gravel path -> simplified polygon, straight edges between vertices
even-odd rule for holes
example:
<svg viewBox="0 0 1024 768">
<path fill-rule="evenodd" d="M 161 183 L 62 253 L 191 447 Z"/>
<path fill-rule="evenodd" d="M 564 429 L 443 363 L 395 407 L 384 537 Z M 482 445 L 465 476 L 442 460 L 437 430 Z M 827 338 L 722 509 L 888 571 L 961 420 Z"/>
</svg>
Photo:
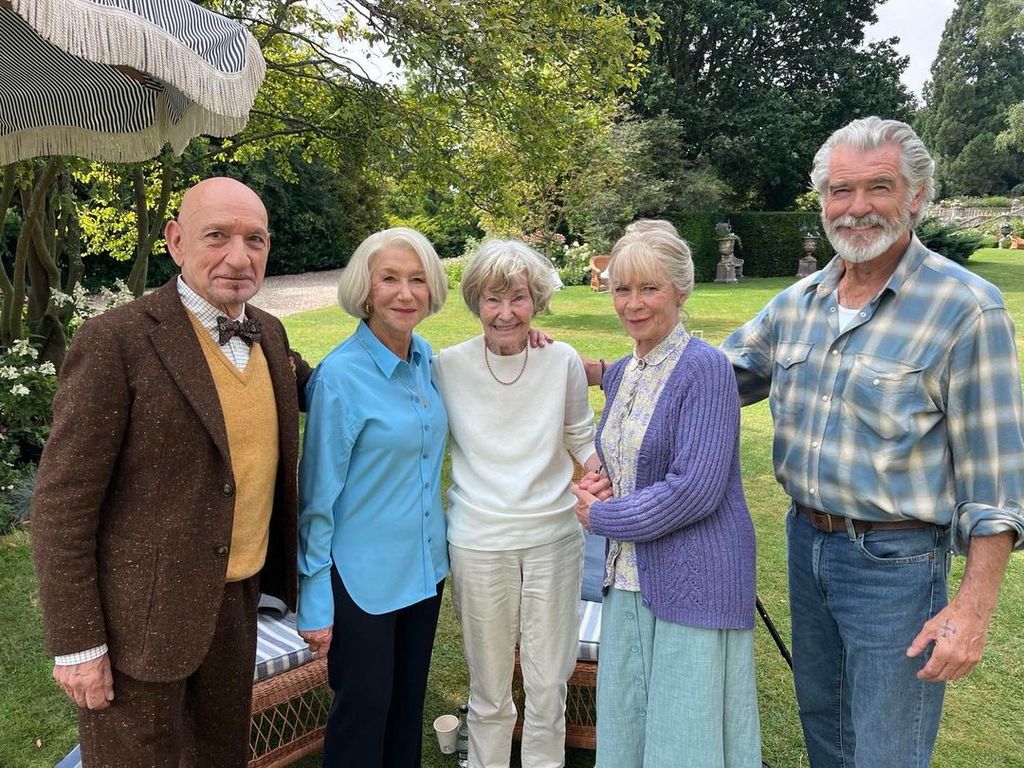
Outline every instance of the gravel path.
<svg viewBox="0 0 1024 768">
<path fill-rule="evenodd" d="M 335 305 L 336 301 L 338 280 L 342 269 L 266 277 L 261 289 L 252 301 L 254 305 L 279 317 L 298 312 Z"/>
</svg>

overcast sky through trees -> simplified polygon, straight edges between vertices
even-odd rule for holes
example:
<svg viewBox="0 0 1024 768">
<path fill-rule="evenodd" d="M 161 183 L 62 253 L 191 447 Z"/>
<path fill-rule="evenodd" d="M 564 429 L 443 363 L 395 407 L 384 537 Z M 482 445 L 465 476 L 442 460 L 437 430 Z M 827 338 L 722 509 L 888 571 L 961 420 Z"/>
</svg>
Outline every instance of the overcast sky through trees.
<svg viewBox="0 0 1024 768">
<path fill-rule="evenodd" d="M 901 38 L 898 47 L 901 53 L 910 57 L 910 62 L 902 80 L 920 99 L 923 85 L 930 76 L 930 68 L 935 56 L 945 23 L 954 8 L 956 0 L 888 0 L 877 9 L 879 21 L 866 30 L 866 40 L 873 41 L 894 36 Z M 393 82 L 398 79 L 394 66 L 378 52 L 368 52 L 365 45 L 360 44 L 353 46 L 345 46 L 371 77 L 383 82 Z M 336 0 L 319 0 L 318 4 L 330 16 L 336 16 L 345 4 Z"/>
<path fill-rule="evenodd" d="M 866 30 L 866 37 L 869 42 L 894 36 L 900 37 L 898 48 L 901 53 L 910 57 L 910 63 L 902 78 L 903 82 L 920 98 L 924 82 L 930 78 L 930 71 L 945 24 L 955 5 L 955 0 L 889 0 L 877 9 L 879 21 Z"/>
</svg>

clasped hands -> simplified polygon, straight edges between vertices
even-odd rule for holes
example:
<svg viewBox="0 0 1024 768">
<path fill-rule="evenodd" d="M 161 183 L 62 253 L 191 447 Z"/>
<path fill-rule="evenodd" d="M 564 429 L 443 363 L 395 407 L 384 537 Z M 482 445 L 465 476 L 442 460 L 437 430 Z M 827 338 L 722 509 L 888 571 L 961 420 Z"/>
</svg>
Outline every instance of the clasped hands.
<svg viewBox="0 0 1024 768">
<path fill-rule="evenodd" d="M 591 530 L 590 523 L 590 506 L 597 501 L 604 501 L 612 496 L 611 480 L 602 467 L 597 470 L 586 473 L 580 480 L 579 484 L 572 484 L 571 489 L 577 500 L 574 511 L 579 522 L 587 531 Z"/>
</svg>

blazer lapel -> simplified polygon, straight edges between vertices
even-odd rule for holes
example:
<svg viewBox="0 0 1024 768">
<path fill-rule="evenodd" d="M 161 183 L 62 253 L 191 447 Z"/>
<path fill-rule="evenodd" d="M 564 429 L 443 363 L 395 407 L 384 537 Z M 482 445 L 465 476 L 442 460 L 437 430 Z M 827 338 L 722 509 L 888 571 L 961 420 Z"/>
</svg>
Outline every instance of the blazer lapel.
<svg viewBox="0 0 1024 768">
<path fill-rule="evenodd" d="M 148 309 L 150 315 L 158 322 L 149 335 L 158 356 L 169 374 L 203 423 L 217 448 L 226 460 L 230 460 L 225 424 L 215 384 L 207 362 L 177 291 L 175 277 L 154 293 L 154 302 Z"/>
</svg>

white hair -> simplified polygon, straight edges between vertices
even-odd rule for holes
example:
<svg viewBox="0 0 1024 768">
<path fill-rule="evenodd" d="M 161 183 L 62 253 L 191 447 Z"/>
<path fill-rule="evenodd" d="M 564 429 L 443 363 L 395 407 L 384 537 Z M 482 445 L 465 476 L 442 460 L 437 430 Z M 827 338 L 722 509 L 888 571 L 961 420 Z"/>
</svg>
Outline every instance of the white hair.
<svg viewBox="0 0 1024 768">
<path fill-rule="evenodd" d="M 447 296 L 447 277 L 443 266 L 431 243 L 422 233 L 407 227 L 394 227 L 370 235 L 358 246 L 341 274 L 338 285 L 338 304 L 349 314 L 365 321 L 370 316 L 365 307 L 371 290 L 370 273 L 374 256 L 388 247 L 400 247 L 408 249 L 417 255 L 424 270 L 429 294 L 428 315 L 438 312 L 443 306 Z"/>
<path fill-rule="evenodd" d="M 480 245 L 473 255 L 463 275 L 461 286 L 464 301 L 472 313 L 479 317 L 481 295 L 487 289 L 499 294 L 510 291 L 512 280 L 524 274 L 534 307 L 534 314 L 543 311 L 547 306 L 554 289 L 554 283 L 551 275 L 552 265 L 548 260 L 520 240 L 490 239 Z"/>
<path fill-rule="evenodd" d="M 827 196 L 829 181 L 828 168 L 832 150 L 841 143 L 863 151 L 869 151 L 891 143 L 900 150 L 902 176 L 914 196 L 923 188 L 924 192 L 919 210 L 911 215 L 911 229 L 915 228 L 924 217 L 926 211 L 935 194 L 935 164 L 923 142 L 908 124 L 895 120 L 885 120 L 875 116 L 855 120 L 834 132 L 824 143 L 815 155 L 810 180 L 824 202 Z"/>
<path fill-rule="evenodd" d="M 694 285 L 694 269 L 690 248 L 670 223 L 658 220 L 641 220 L 628 226 L 624 234 L 613 246 L 608 266 L 609 281 L 613 285 L 623 282 L 623 276 L 635 276 L 641 278 L 657 278 L 660 271 L 666 272 L 673 287 L 679 293 L 690 295 Z"/>
</svg>

